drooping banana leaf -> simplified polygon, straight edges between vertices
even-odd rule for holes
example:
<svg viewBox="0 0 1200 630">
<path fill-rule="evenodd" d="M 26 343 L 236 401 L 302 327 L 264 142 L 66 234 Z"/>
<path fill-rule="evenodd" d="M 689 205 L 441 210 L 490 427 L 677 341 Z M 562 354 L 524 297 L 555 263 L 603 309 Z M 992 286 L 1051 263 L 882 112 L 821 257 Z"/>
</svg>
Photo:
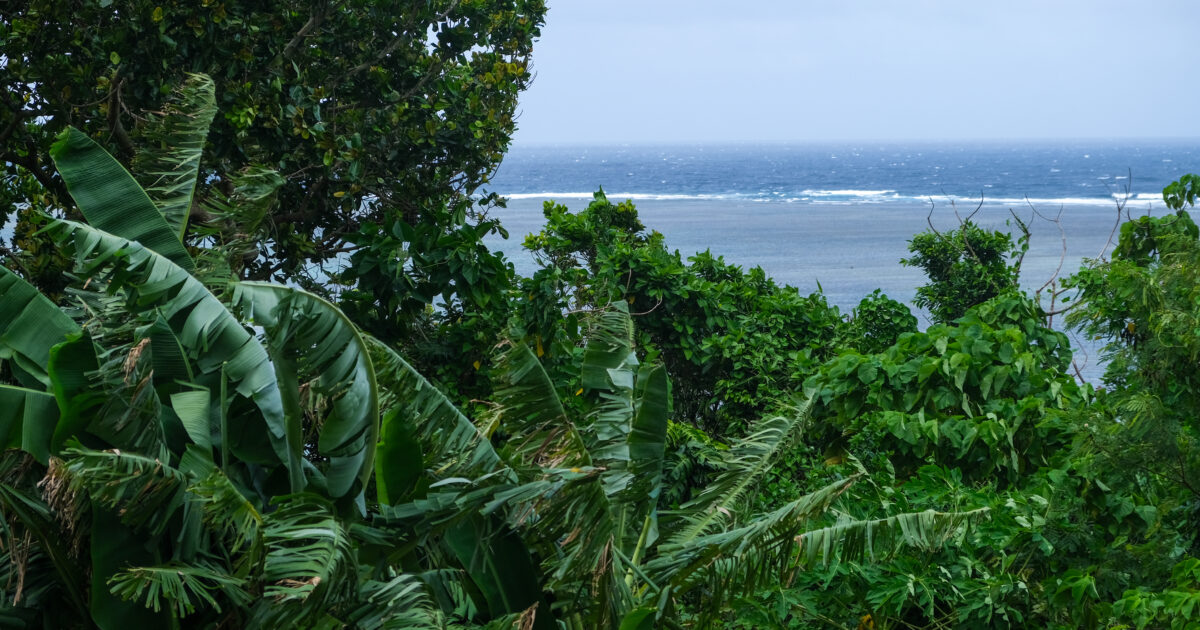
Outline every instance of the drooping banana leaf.
<svg viewBox="0 0 1200 630">
<path fill-rule="evenodd" d="M 378 340 L 367 336 L 366 341 L 371 353 L 381 391 L 381 406 L 387 410 L 375 461 L 377 490 L 381 501 L 389 505 L 395 505 L 405 498 L 397 489 L 406 485 L 411 463 L 405 460 L 415 454 L 423 454 L 422 468 L 433 471 L 430 481 L 434 483 L 450 478 L 477 479 L 504 470 L 497 481 L 516 483 L 516 476 L 506 468 L 490 443 L 444 394 L 422 376 L 397 353 Z"/>
<path fill-rule="evenodd" d="M 348 493 L 356 479 L 364 486 L 373 469 L 373 459 L 379 432 L 379 397 L 374 368 L 365 343 L 358 330 L 336 306 L 316 296 L 298 289 L 272 284 L 245 282 L 233 284 L 232 304 L 250 321 L 263 328 L 270 346 L 277 349 L 276 354 L 294 356 L 301 373 L 317 376 L 314 391 L 332 400 L 331 411 L 320 422 L 318 452 L 329 459 L 328 467 L 324 472 L 331 496 L 340 497 Z"/>
<path fill-rule="evenodd" d="M 71 126 L 59 136 L 50 153 L 68 189 L 84 216 L 93 227 L 141 245 L 163 256 L 187 272 L 194 270 L 194 263 L 176 232 L 130 173 L 114 158 L 85 134 Z"/>
<path fill-rule="evenodd" d="M 506 505 L 513 514 L 538 514 L 519 531 L 533 548 L 541 551 L 561 597 L 579 598 L 580 606 L 594 612 L 585 622 L 590 628 L 614 625 L 632 605 L 632 595 L 623 576 L 614 510 L 603 483 L 605 470 L 595 467 L 582 437 L 566 414 L 553 385 L 534 353 L 525 344 L 515 344 L 497 356 L 494 421 L 509 434 L 508 446 L 514 452 L 514 466 L 523 478 L 534 477 L 522 486 L 498 495 L 490 506 Z M 538 482 L 549 484 L 554 490 L 537 493 Z"/>
<path fill-rule="evenodd" d="M 683 506 L 682 520 L 672 525 L 668 543 L 680 546 L 706 534 L 722 531 L 737 524 L 750 516 L 746 511 L 748 497 L 764 475 L 788 449 L 807 422 L 812 405 L 811 398 L 790 415 L 773 417 L 761 420 L 754 433 L 736 442 L 725 454 L 726 470 L 693 500 Z"/>
<path fill-rule="evenodd" d="M 58 406 L 52 394 L 9 385 L 0 385 L 0 448 L 20 448 L 43 464 L 47 464 L 50 454 L 50 443 L 59 414 Z"/>
<path fill-rule="evenodd" d="M 496 357 L 496 380 L 493 401 L 497 405 L 492 416 L 510 435 L 508 444 L 516 454 L 520 465 L 550 468 L 591 467 L 592 462 L 584 441 L 566 414 L 554 386 L 534 353 L 523 342 L 512 345 Z"/>
<path fill-rule="evenodd" d="M 58 453 L 69 438 L 78 436 L 93 418 L 93 411 L 104 403 L 108 394 L 103 390 L 93 386 L 94 373 L 98 368 L 96 350 L 91 338 L 85 333 L 75 333 L 69 339 L 55 346 L 51 351 L 48 370 L 53 382 L 53 392 L 58 404 L 60 415 L 50 447 L 52 453 Z"/>
<path fill-rule="evenodd" d="M 822 562 L 828 563 L 834 560 L 859 561 L 866 557 L 875 562 L 877 553 L 882 550 L 891 553 L 902 545 L 925 550 L 935 550 L 953 539 L 964 526 L 985 516 L 990 509 L 985 507 L 961 512 L 937 512 L 933 510 L 895 515 L 881 519 L 861 520 L 843 520 L 831 526 L 805 532 L 799 538 L 802 560 L 807 564 Z"/>
<path fill-rule="evenodd" d="M 265 595 L 253 608 L 245 628 L 335 627 L 327 623 L 313 623 L 330 609 L 327 602 L 337 597 L 341 589 L 357 580 L 354 546 L 347 527 L 337 518 L 330 502 L 313 494 L 305 493 L 280 498 L 274 511 L 264 515 L 263 536 L 266 554 L 260 571 Z"/>
<path fill-rule="evenodd" d="M 289 434 L 298 434 L 298 430 L 289 431 L 275 372 L 265 349 L 211 292 L 185 270 L 161 255 L 139 244 L 102 231 L 92 226 L 70 221 L 55 221 L 46 229 L 60 244 L 73 250 L 80 270 L 85 276 L 107 272 L 111 290 L 125 290 L 130 310 L 135 313 L 157 309 L 188 354 L 195 369 L 201 374 L 223 373 L 231 389 L 254 402 L 261 415 L 273 453 L 286 468 L 292 490 L 300 491 L 305 483 L 301 460 L 302 445 L 289 439 Z M 224 437 L 223 444 L 236 454 L 240 450 L 239 441 L 260 439 L 260 433 L 245 431 Z M 238 422 L 243 425 L 252 421 L 230 418 L 230 423 Z M 229 402 L 221 400 L 213 403 L 225 408 Z"/>
<path fill-rule="evenodd" d="M 52 302 L 31 285 L 6 268 L 0 266 L 0 361 L 11 360 L 14 373 L 23 386 L 34 388 L 49 388 L 52 384 L 47 372 L 51 348 L 66 339 L 68 335 L 79 331 L 79 326 Z"/>
<path fill-rule="evenodd" d="M 145 190 L 177 237 L 182 243 L 187 226 L 199 173 L 200 162 L 209 127 L 217 111 L 214 83 L 207 75 L 189 73 L 182 85 L 174 92 L 166 104 L 162 115 L 153 115 L 142 136 L 151 144 L 134 157 L 134 169 Z"/>
<path fill-rule="evenodd" d="M 834 482 L 814 492 L 799 498 L 771 512 L 747 520 L 748 524 L 738 527 L 713 531 L 677 542 L 673 539 L 657 546 L 658 555 L 643 566 L 645 574 L 662 589 L 670 588 L 676 594 L 684 593 L 702 582 L 714 587 L 714 580 L 726 587 L 735 587 L 749 594 L 758 586 L 779 575 L 787 566 L 796 549 L 796 538 L 813 518 L 825 512 L 835 499 L 856 480 L 851 478 Z"/>
<path fill-rule="evenodd" d="M 492 617 L 500 617 L 506 614 L 519 613 L 536 604 L 541 611 L 534 618 L 533 628 L 550 630 L 556 627 L 549 605 L 542 594 L 535 565 L 522 539 L 496 518 L 475 514 L 448 530 L 445 539 L 448 546 L 483 594 Z"/>
</svg>

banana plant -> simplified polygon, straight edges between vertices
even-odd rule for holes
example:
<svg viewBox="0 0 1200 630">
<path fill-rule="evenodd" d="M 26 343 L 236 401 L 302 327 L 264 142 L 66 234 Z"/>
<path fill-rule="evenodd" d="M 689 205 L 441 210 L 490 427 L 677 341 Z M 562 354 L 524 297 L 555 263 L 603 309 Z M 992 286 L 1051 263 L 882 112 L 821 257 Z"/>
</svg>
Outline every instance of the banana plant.
<svg viewBox="0 0 1200 630">
<path fill-rule="evenodd" d="M 212 82 L 196 75 L 182 87 L 180 101 L 191 114 L 169 108 L 163 139 L 198 137 L 151 160 L 153 185 L 144 190 L 123 166 L 79 130 L 67 129 L 51 153 L 86 223 L 51 219 L 46 230 L 77 261 L 82 326 L 16 275 L 0 270 L 0 365 L 14 383 L 0 385 L 0 432 L 9 448 L 20 448 L 49 468 L 40 492 L 7 479 L 0 481 L 0 496 L 7 542 L 19 540 L 16 531 L 36 534 L 38 542 L 9 557 L 9 576 L 24 575 L 31 555 L 52 560 L 47 567 L 58 579 L 39 602 L 19 586 L 3 612 L 31 622 L 58 598 L 72 603 L 77 622 L 109 629 L 134 624 L 165 628 L 217 619 L 240 619 L 248 628 L 268 625 L 393 627 L 400 619 L 430 627 L 437 619 L 419 579 L 389 566 L 364 569 L 354 555 L 363 530 L 352 525 L 362 520 L 379 430 L 379 393 L 366 339 L 334 305 L 293 287 L 231 282 L 216 294 L 195 274 L 197 266 L 184 241 L 204 134 L 211 118 Z M 70 548 L 90 552 L 89 571 L 74 570 Z"/>
<path fill-rule="evenodd" d="M 597 316 L 587 339 L 579 381 L 563 397 L 530 347 L 509 342 L 496 357 L 494 409 L 475 424 L 391 349 L 359 331 L 334 305 L 294 287 L 203 279 L 186 238 L 201 145 L 194 140 L 212 117 L 201 112 L 155 136 L 167 139 L 145 188 L 95 143 L 77 130 L 67 130 L 51 153 L 86 222 L 50 220 L 46 230 L 76 261 L 79 305 L 74 319 L 12 273 L 0 272 L 0 427 L 8 451 L 0 480 L 6 583 L 0 620 L 9 625 L 126 627 L 438 627 L 450 617 L 467 622 L 515 623 L 526 628 L 641 628 L 670 624 L 682 598 L 698 592 L 706 603 L 702 624 L 717 621 L 729 597 L 748 592 L 802 563 L 872 553 L 875 545 L 932 544 L 958 530 L 972 515 L 921 513 L 808 531 L 811 524 L 855 479 L 844 479 L 764 515 L 749 512 L 749 494 L 807 422 L 808 402 L 790 416 L 766 419 L 755 434 L 730 449 L 723 476 L 679 513 L 660 513 L 663 457 L 671 407 L 666 370 L 638 360 L 630 315 L 620 305 Z M 207 112 L 211 83 L 193 77 L 178 101 Z M 27 472 L 46 468 L 37 488 Z"/>
<path fill-rule="evenodd" d="M 484 567 L 504 566 L 504 571 L 471 573 L 470 579 L 480 592 L 508 595 L 542 619 L 548 611 L 537 597 L 518 598 L 521 584 L 537 584 L 554 595 L 549 613 L 567 628 L 647 628 L 673 624 L 683 598 L 699 592 L 704 602 L 700 625 L 718 623 L 727 603 L 810 563 L 865 556 L 900 545 L 936 545 L 945 543 L 982 512 L 901 514 L 879 521 L 841 521 L 834 527 L 812 527 L 856 478 L 844 478 L 763 515 L 750 512 L 753 489 L 796 439 L 808 420 L 808 401 L 791 414 L 762 420 L 757 431 L 729 448 L 724 472 L 710 488 L 676 513 L 663 513 L 658 508 L 670 400 L 669 383 L 661 366 L 641 364 L 634 349 L 632 318 L 619 306 L 598 316 L 587 338 L 578 385 L 564 400 L 531 349 L 519 342 L 508 345 L 496 358 L 494 409 L 480 420 L 481 434 L 470 430 L 469 421 L 416 376 L 384 386 L 400 399 L 424 401 L 417 405 L 403 405 L 414 429 L 396 437 L 413 452 L 422 451 L 425 462 L 424 480 L 405 480 L 407 501 L 384 508 L 380 521 L 431 537 L 451 530 L 464 513 L 503 517 L 500 523 L 476 525 L 469 552 Z M 529 575 L 525 558 L 540 559 L 536 574 Z M 509 551 L 508 563 L 496 563 L 500 544 Z M 527 552 L 514 562 L 511 551 L 518 542 Z M 486 437 L 502 436 L 501 447 L 493 451 Z M 379 459 L 385 469 L 398 459 Z"/>
</svg>

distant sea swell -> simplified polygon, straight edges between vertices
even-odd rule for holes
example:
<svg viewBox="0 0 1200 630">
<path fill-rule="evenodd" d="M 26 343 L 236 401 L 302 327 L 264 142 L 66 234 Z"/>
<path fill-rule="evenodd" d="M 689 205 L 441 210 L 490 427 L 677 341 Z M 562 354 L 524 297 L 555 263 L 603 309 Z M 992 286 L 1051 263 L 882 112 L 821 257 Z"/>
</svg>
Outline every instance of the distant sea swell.
<svg viewBox="0 0 1200 630">
<path fill-rule="evenodd" d="M 1122 141 L 1010 143 L 807 145 L 540 147 L 515 147 L 505 159 L 488 189 L 512 199 L 587 199 L 602 185 L 611 199 L 662 201 L 694 200 L 833 205 L 954 203 L 969 204 L 1054 206 L 1105 205 L 1122 198 L 1139 205 L 1161 202 L 1161 189 L 1184 173 L 1200 171 L 1200 141 Z"/>
<path fill-rule="evenodd" d="M 845 205 L 915 203 L 947 203 L 950 199 L 959 204 L 983 203 L 993 205 L 1032 204 L 1036 206 L 1077 205 L 1095 206 L 1120 201 L 1131 203 L 1150 203 L 1163 201 L 1161 193 L 1112 193 L 1105 197 L 1013 198 L 980 196 L 975 198 L 956 198 L 939 193 L 935 195 L 905 196 L 893 190 L 811 190 L 805 189 L 793 195 L 786 195 L 780 192 L 766 193 L 687 194 L 605 191 L 606 196 L 613 201 L 625 200 L 642 201 L 728 200 L 767 203 L 799 203 Z M 514 200 L 537 199 L 568 200 L 593 198 L 595 191 L 581 191 L 565 192 L 544 191 L 527 193 L 511 193 L 503 196 Z"/>
</svg>

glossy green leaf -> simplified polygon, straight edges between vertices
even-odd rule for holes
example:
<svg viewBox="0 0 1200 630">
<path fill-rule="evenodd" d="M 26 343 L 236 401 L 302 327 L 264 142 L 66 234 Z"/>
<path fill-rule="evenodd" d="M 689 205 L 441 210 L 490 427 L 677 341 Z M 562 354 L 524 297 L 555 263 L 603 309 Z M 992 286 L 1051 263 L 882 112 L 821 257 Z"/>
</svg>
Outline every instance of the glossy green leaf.
<svg viewBox="0 0 1200 630">
<path fill-rule="evenodd" d="M 233 284 L 232 304 L 250 321 L 263 328 L 268 344 L 279 358 L 275 362 L 277 368 L 287 363 L 282 357 L 294 357 L 299 374 L 314 377 L 313 391 L 330 399 L 332 403 L 329 413 L 321 419 L 317 447 L 320 454 L 330 459 L 324 472 L 331 496 L 338 497 L 345 495 L 357 479 L 363 488 L 373 469 L 373 460 L 379 433 L 379 396 L 374 367 L 366 345 L 358 330 L 337 307 L 313 294 L 280 285 L 243 282 Z M 290 404 L 296 392 L 285 392 L 285 402 Z M 291 424 L 300 425 L 298 417 Z"/>
<path fill-rule="evenodd" d="M 14 386 L 0 384 L 0 444 L 5 448 L 19 448 L 30 454 L 42 464 L 47 464 L 50 454 L 50 444 L 59 415 L 58 406 L 52 394 Z"/>
<path fill-rule="evenodd" d="M 68 335 L 79 331 L 79 326 L 52 302 L 31 285 L 6 268 L 0 265 L 0 361 L 12 361 L 14 371 L 23 386 L 49 388 L 51 384 L 47 371 L 51 348 L 66 339 Z"/>
<path fill-rule="evenodd" d="M 50 151 L 57 167 L 80 210 L 93 227 L 137 243 L 161 255 L 188 272 L 194 269 L 194 263 L 179 237 L 131 174 L 106 151 L 78 129 L 68 127 L 60 136 Z"/>
</svg>

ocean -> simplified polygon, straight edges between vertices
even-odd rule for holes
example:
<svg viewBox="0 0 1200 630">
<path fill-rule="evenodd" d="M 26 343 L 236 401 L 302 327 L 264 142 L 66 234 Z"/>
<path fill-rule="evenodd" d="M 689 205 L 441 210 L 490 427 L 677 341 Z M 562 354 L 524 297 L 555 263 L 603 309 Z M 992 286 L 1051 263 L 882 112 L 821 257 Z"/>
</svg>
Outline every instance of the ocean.
<svg viewBox="0 0 1200 630">
<path fill-rule="evenodd" d="M 490 236 L 487 244 L 506 253 L 520 272 L 531 273 L 536 263 L 521 246 L 524 235 L 542 229 L 542 203 L 550 199 L 580 211 L 601 186 L 611 201 L 633 200 L 646 227 L 663 232 L 667 245 L 686 257 L 704 249 L 742 266 L 760 266 L 777 281 L 809 292 L 821 289 L 831 303 L 847 312 L 876 287 L 895 299 L 910 303 L 924 278 L 919 270 L 900 265 L 911 236 L 933 225 L 939 230 L 951 228 L 968 215 L 979 225 L 1012 231 L 1012 212 L 1031 227 L 1030 250 L 1022 263 L 1022 284 L 1031 291 L 1079 269 L 1086 259 L 1103 258 L 1110 250 L 1119 217 L 1164 212 L 1161 189 L 1185 173 L 1200 172 L 1200 140 L 1092 141 L 1021 143 L 874 143 L 803 145 L 673 146 L 514 146 L 500 166 L 487 189 L 509 198 L 508 207 L 492 211 L 510 233 L 508 240 Z M 914 309 L 924 326 L 928 315 Z M 1078 343 L 1085 353 L 1091 344 Z"/>
</svg>

